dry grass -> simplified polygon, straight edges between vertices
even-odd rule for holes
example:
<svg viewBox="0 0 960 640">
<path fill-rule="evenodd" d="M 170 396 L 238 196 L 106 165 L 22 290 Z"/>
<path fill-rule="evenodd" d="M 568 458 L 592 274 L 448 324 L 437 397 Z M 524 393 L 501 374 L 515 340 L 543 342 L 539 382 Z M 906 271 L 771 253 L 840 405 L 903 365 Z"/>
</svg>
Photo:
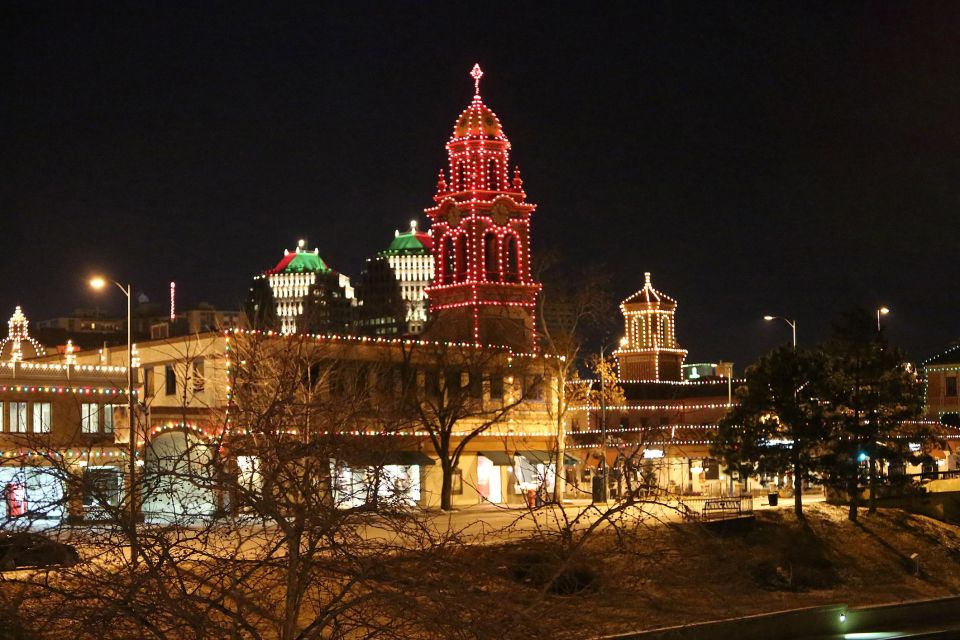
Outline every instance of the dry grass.
<svg viewBox="0 0 960 640">
<path fill-rule="evenodd" d="M 470 637 L 585 637 L 827 603 L 868 604 L 960 594 L 960 528 L 897 510 L 883 510 L 872 516 L 863 513 L 859 525 L 845 520 L 845 509 L 821 504 L 809 506 L 806 525 L 799 524 L 787 510 L 758 512 L 756 524 L 746 532 L 721 534 L 694 524 L 649 528 L 622 546 L 610 536 L 598 537 L 579 556 L 565 559 L 555 546 L 530 542 L 462 550 L 457 560 L 431 574 L 451 590 L 451 600 L 461 602 L 460 606 L 447 605 L 448 614 L 460 608 L 493 612 L 499 622 L 492 630 L 470 615 L 462 622 L 473 627 Z M 594 572 L 596 579 L 577 595 L 551 595 L 548 580 L 563 563 L 575 573 Z M 921 573 L 914 576 L 913 552 L 919 554 Z M 437 585 L 428 577 L 420 586 Z"/>
</svg>

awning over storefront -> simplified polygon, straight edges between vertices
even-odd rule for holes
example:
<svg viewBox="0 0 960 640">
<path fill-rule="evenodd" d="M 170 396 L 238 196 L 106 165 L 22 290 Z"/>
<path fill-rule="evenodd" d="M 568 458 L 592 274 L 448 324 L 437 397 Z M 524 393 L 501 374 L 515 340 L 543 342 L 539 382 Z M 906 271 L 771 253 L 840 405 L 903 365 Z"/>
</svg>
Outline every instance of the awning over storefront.
<svg viewBox="0 0 960 640">
<path fill-rule="evenodd" d="M 525 450 L 516 452 L 534 464 L 552 464 L 556 459 L 556 454 L 546 451 Z M 564 454 L 564 467 L 575 466 L 581 462 L 576 458 L 568 454 Z"/>
<path fill-rule="evenodd" d="M 482 451 L 477 453 L 492 461 L 495 466 L 514 466 L 514 456 L 501 451 Z"/>
<path fill-rule="evenodd" d="M 435 464 L 434 460 L 422 452 L 418 451 L 389 451 L 385 452 L 370 452 L 351 456 L 347 459 L 341 461 L 352 467 L 393 465 L 404 466 L 430 466 Z"/>
</svg>

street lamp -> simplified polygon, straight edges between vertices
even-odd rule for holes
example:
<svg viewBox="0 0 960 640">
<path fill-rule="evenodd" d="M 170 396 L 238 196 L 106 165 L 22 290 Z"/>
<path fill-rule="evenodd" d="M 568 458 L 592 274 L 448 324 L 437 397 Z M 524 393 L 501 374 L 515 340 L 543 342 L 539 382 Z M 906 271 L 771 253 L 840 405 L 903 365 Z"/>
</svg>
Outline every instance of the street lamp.
<svg viewBox="0 0 960 640">
<path fill-rule="evenodd" d="M 138 551 L 136 530 L 138 521 L 135 496 L 136 488 L 136 458 L 137 448 L 134 411 L 135 405 L 133 382 L 132 323 L 131 305 L 132 301 L 132 285 L 128 284 L 124 287 L 120 283 L 97 276 L 90 279 L 89 283 L 90 287 L 96 290 L 103 290 L 111 282 L 123 292 L 127 300 L 127 386 L 129 434 L 128 459 L 128 491 L 130 540 L 131 550 L 131 563 L 135 568 L 138 558 Z"/>
<path fill-rule="evenodd" d="M 877 328 L 878 334 L 881 330 L 881 315 L 886 315 L 890 313 L 890 309 L 884 306 L 876 310 L 877 324 Z"/>
<path fill-rule="evenodd" d="M 794 350 L 796 350 L 797 346 L 796 328 L 797 322 L 794 320 L 790 320 L 784 317 L 780 316 L 765 315 L 763 318 L 766 321 L 772 321 L 778 319 L 782 320 L 790 326 L 792 330 L 792 341 Z"/>
<path fill-rule="evenodd" d="M 609 499 L 607 457 L 606 405 L 605 382 L 604 376 L 605 360 L 605 352 L 609 345 L 605 343 L 600 346 L 600 358 L 601 366 L 599 367 L 600 389 L 600 408 L 602 451 L 602 501 L 606 504 Z M 624 348 L 627 344 L 627 338 L 623 337 L 620 341 L 620 346 Z"/>
</svg>

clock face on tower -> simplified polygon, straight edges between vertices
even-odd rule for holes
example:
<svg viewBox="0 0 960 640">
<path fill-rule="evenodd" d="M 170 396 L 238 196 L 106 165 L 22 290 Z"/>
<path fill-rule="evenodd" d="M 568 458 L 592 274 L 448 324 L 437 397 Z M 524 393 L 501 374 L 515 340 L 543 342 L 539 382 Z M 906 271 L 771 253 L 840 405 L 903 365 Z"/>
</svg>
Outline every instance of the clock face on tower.
<svg viewBox="0 0 960 640">
<path fill-rule="evenodd" d="M 460 211 L 456 206 L 451 206 L 447 213 L 447 219 L 448 223 L 451 228 L 458 226 L 460 221 L 461 215 Z"/>
<path fill-rule="evenodd" d="M 510 213 L 506 206 L 502 203 L 496 203 L 491 210 L 493 220 L 496 225 L 500 226 L 504 226 L 509 219 Z"/>
</svg>

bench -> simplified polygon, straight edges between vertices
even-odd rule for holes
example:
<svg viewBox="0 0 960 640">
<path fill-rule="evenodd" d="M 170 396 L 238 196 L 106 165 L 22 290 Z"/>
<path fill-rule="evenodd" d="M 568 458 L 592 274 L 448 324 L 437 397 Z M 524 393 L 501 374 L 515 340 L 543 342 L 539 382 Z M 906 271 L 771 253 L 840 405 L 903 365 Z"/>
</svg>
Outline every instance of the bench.
<svg viewBox="0 0 960 640">
<path fill-rule="evenodd" d="M 708 499 L 704 502 L 702 510 L 702 519 L 706 520 L 719 519 L 731 517 L 737 517 L 742 516 L 741 499 L 738 497 L 734 498 L 714 498 Z"/>
</svg>

